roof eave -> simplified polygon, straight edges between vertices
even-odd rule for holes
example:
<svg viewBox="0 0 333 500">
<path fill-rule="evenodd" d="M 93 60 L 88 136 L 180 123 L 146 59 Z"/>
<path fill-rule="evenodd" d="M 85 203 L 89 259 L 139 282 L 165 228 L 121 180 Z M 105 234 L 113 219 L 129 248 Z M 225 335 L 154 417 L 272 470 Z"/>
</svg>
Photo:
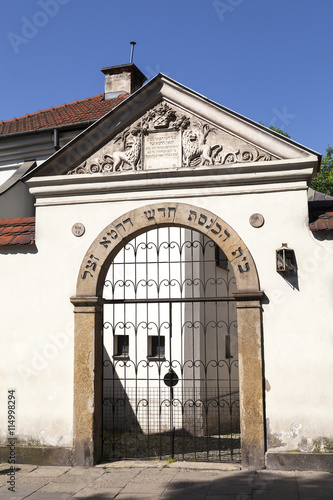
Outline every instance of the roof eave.
<svg viewBox="0 0 333 500">
<path fill-rule="evenodd" d="M 72 130 L 76 128 L 86 128 L 94 123 L 97 120 L 87 120 L 89 121 L 75 122 L 70 124 L 60 125 L 56 125 L 48 127 L 29 130 L 20 132 L 16 132 L 7 134 L 0 134 L 0 140 L 10 139 L 13 138 L 17 138 L 21 136 L 34 135 L 44 133 L 48 133 L 54 131 L 55 129 L 60 130 Z"/>
<path fill-rule="evenodd" d="M 38 174 L 42 169 L 45 170 L 58 156 L 60 164 L 62 158 L 66 158 L 67 153 L 70 148 L 74 146 L 78 142 L 84 139 L 88 135 L 89 135 L 92 129 L 102 125 L 112 114 L 116 114 L 123 108 L 130 103 L 138 99 L 138 95 L 141 94 L 144 96 L 147 94 L 146 89 L 149 85 L 150 88 L 158 79 L 159 74 L 154 77 L 148 84 L 142 87 L 121 102 L 100 118 L 96 120 L 79 134 L 59 150 L 57 151 L 41 165 L 38 166 L 30 172 L 26 174 L 23 178 L 28 179 L 32 176 Z M 100 147 L 100 143 L 96 143 L 94 149 Z M 120 122 L 116 124 L 117 127 L 121 125 Z M 136 105 L 133 105 L 133 109 L 135 109 Z M 129 115 L 129 113 L 124 113 L 124 115 Z M 67 165 L 67 162 L 64 163 Z"/>
</svg>

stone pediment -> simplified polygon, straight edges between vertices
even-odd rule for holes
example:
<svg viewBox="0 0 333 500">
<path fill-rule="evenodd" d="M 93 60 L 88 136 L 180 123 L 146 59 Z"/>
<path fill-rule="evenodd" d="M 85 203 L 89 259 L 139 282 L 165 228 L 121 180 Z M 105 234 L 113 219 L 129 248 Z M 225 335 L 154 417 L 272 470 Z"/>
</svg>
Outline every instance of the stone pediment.
<svg viewBox="0 0 333 500">
<path fill-rule="evenodd" d="M 242 163 L 277 160 L 278 157 L 196 116 L 164 101 L 161 102 L 145 112 L 143 116 L 114 136 L 106 145 L 75 168 L 71 169 L 67 174 L 82 174 L 111 173 L 125 171 L 156 170 L 188 168 L 194 168 L 202 166 L 219 166 Z"/>
<path fill-rule="evenodd" d="M 249 172 L 262 175 L 266 172 L 276 172 L 279 176 L 284 171 L 296 169 L 309 179 L 318 165 L 318 154 L 277 133 L 203 97 L 162 74 L 158 75 L 107 114 L 85 130 L 26 176 L 27 179 L 51 177 L 59 176 L 63 178 L 62 183 L 83 182 L 83 173 L 92 180 L 100 176 L 111 178 L 117 176 L 138 174 L 142 179 L 146 175 L 157 179 L 158 175 L 181 175 L 186 177 L 188 173 L 196 171 L 215 176 L 218 174 L 225 177 L 233 172 L 238 175 Z M 241 182 L 247 182 L 246 175 Z M 305 174 L 305 166 L 310 169 Z"/>
</svg>

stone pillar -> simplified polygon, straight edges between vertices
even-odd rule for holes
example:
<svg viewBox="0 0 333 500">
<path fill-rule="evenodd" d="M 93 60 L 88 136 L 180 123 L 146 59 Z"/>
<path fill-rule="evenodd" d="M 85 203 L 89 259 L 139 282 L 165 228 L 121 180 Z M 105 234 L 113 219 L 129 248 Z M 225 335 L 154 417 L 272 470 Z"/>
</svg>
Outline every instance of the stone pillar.
<svg viewBox="0 0 333 500">
<path fill-rule="evenodd" d="M 74 465 L 91 466 L 100 460 L 102 452 L 102 374 L 103 370 L 102 347 L 102 305 L 99 297 L 72 297 L 71 301 L 74 305 L 75 320 L 74 355 L 74 450 L 73 461 Z"/>
<path fill-rule="evenodd" d="M 241 432 L 242 464 L 247 467 L 256 468 L 265 468 L 264 409 L 262 344 L 261 331 L 261 305 L 260 300 L 263 296 L 263 292 L 245 292 L 233 294 L 237 301 L 238 344 L 239 356 L 240 408 Z"/>
</svg>

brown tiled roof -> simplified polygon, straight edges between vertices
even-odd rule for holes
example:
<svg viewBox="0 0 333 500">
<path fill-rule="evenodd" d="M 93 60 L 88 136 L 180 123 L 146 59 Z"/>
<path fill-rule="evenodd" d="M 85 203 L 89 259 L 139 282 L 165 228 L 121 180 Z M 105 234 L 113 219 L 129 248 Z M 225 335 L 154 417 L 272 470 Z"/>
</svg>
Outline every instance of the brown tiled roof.
<svg viewBox="0 0 333 500">
<path fill-rule="evenodd" d="M 55 107 L 53 107 L 17 118 L 5 121 L 0 121 L 0 136 L 14 133 L 18 133 L 46 128 L 79 123 L 99 119 L 109 111 L 114 108 L 128 97 L 128 94 L 122 94 L 116 98 L 104 100 L 104 94 L 99 94 L 96 96 Z"/>
<path fill-rule="evenodd" d="M 32 245 L 35 241 L 35 217 L 21 217 L 23 218 L 0 219 L 0 246 L 13 246 Z"/>
<path fill-rule="evenodd" d="M 309 225 L 311 231 L 333 231 L 333 211 L 331 212 L 327 212 L 324 214 L 319 216 L 317 220 L 313 222 Z"/>
</svg>

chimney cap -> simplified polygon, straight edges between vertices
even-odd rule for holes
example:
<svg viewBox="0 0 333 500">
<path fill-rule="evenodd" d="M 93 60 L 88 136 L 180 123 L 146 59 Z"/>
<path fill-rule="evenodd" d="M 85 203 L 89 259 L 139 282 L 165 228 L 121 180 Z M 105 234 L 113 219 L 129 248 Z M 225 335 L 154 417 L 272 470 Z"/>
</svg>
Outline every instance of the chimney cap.
<svg viewBox="0 0 333 500">
<path fill-rule="evenodd" d="M 133 73 L 137 77 L 144 83 L 147 79 L 147 78 L 139 69 L 134 63 L 127 63 L 129 64 L 125 64 L 107 67 L 101 68 L 101 71 L 105 74 L 118 74 L 122 73 L 126 71 Z"/>
<path fill-rule="evenodd" d="M 134 63 L 120 65 L 102 68 L 101 70 L 105 76 L 105 91 L 104 95 L 105 99 L 111 99 L 117 97 L 122 93 L 131 94 L 140 88 L 148 78 L 136 67 Z"/>
</svg>

